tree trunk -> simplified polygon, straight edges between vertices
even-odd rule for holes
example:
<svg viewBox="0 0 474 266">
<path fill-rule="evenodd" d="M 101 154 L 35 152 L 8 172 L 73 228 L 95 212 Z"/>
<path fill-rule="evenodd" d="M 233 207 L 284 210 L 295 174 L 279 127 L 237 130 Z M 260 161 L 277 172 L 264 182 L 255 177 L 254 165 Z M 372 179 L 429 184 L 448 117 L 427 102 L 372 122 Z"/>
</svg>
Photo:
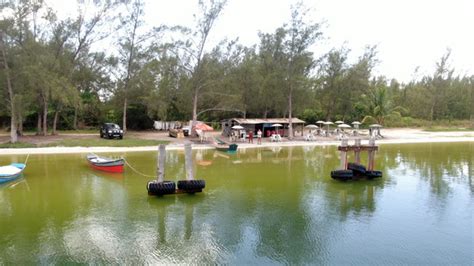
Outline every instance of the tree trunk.
<svg viewBox="0 0 474 266">
<path fill-rule="evenodd" d="M 432 122 L 434 118 L 434 112 L 435 102 L 433 102 L 432 106 L 431 104 L 430 115 L 430 121 Z"/>
<path fill-rule="evenodd" d="M 42 128 L 43 132 L 42 134 L 43 136 L 47 136 L 47 119 L 48 107 L 48 103 L 46 99 L 44 97 L 43 99 L 43 115 L 42 124 L 43 122 Z"/>
<path fill-rule="evenodd" d="M 9 70 L 6 53 L 6 49 L 4 44 L 3 35 L 3 31 L 0 31 L 0 47 L 2 58 L 3 67 L 5 71 L 5 76 L 7 84 L 8 93 L 10 104 L 10 113 L 11 117 L 10 126 L 10 142 L 12 143 L 16 143 L 18 139 L 17 138 L 17 125 L 15 111 L 15 106 L 13 90 L 11 82 Z"/>
<path fill-rule="evenodd" d="M 23 117 L 21 113 L 22 112 L 19 112 L 18 117 L 18 134 L 19 136 L 23 136 Z"/>
<path fill-rule="evenodd" d="M 125 134 L 127 130 L 127 126 L 126 122 L 127 118 L 127 107 L 128 101 L 127 103 L 127 98 L 125 97 L 123 108 L 123 126 L 122 131 L 123 129 L 123 134 Z"/>
<path fill-rule="evenodd" d="M 288 137 L 291 141 L 293 138 L 293 133 L 292 116 L 292 89 L 290 89 L 289 97 L 288 100 L 289 100 L 288 105 L 288 118 L 289 122 L 288 131 Z"/>
<path fill-rule="evenodd" d="M 56 128 L 57 128 L 57 124 L 59 117 L 59 115 L 60 111 L 58 110 L 56 111 L 55 112 L 55 113 L 53 121 L 52 135 L 57 135 Z"/>
<path fill-rule="evenodd" d="M 192 131 L 192 136 L 195 137 L 197 136 L 196 132 L 195 127 L 197 123 L 197 111 L 198 97 L 198 93 L 197 88 L 194 93 L 193 100 L 193 106 L 192 123 L 191 127 Z"/>
<path fill-rule="evenodd" d="M 41 135 L 42 129 L 42 116 L 41 111 L 38 111 L 37 127 L 37 131 L 36 135 Z"/>
<path fill-rule="evenodd" d="M 72 129 L 77 130 L 77 123 L 78 109 L 76 106 L 74 109 L 73 127 L 74 128 Z"/>
</svg>

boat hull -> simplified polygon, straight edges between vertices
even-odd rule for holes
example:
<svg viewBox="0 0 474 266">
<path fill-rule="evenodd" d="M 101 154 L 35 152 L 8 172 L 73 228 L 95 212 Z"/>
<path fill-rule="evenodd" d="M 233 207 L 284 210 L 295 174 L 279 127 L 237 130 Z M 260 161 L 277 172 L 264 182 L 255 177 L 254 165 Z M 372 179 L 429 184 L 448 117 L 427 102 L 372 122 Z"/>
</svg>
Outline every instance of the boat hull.
<svg viewBox="0 0 474 266">
<path fill-rule="evenodd" d="M 235 152 L 237 149 L 238 145 L 236 144 L 231 144 L 229 145 L 217 145 L 215 146 L 216 150 L 224 152 Z"/>
<path fill-rule="evenodd" d="M 94 169 L 107 172 L 114 173 L 123 173 L 123 165 L 119 165 L 105 166 L 98 165 L 91 163 L 88 164 Z"/>
<path fill-rule="evenodd" d="M 26 166 L 25 164 L 19 163 L 15 163 L 10 165 L 18 168 L 19 172 L 9 175 L 4 175 L 0 173 L 0 184 L 2 184 L 13 181 L 19 178 L 22 174 Z"/>
<path fill-rule="evenodd" d="M 94 169 L 106 172 L 115 173 L 122 173 L 124 169 L 124 163 L 125 163 L 124 159 L 111 159 L 103 157 L 100 157 L 96 155 L 92 154 L 91 154 L 86 157 L 90 166 Z"/>
</svg>

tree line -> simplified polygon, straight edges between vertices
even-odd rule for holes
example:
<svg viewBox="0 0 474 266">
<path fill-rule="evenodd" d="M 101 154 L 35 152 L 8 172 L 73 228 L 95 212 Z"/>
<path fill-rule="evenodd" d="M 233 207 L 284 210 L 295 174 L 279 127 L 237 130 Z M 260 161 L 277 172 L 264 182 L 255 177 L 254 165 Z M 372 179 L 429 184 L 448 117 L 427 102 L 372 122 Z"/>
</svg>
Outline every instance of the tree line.
<svg viewBox="0 0 474 266">
<path fill-rule="evenodd" d="M 270 33 L 259 32 L 259 42 L 250 46 L 241 45 L 238 40 L 223 40 L 212 48 L 208 38 L 226 5 L 226 0 L 200 0 L 194 26 L 190 28 L 179 25 L 145 25 L 145 3 L 141 0 L 78 1 L 77 16 L 62 18 L 44 0 L 10 0 L 1 2 L 0 39 L 0 76 L 1 92 L 0 121 L 10 129 L 12 143 L 23 133 L 24 128 L 36 130 L 38 135 L 56 134 L 58 129 L 76 129 L 96 126 L 104 121 L 120 123 L 124 130 L 151 128 L 153 120 L 216 121 L 230 117 L 287 117 L 291 119 L 296 116 L 312 123 L 318 120 L 361 120 L 386 124 L 415 119 L 434 121 L 442 119 L 473 120 L 474 106 L 474 76 L 457 75 L 449 65 L 450 51 L 446 52 L 437 62 L 433 73 L 405 84 L 382 76 L 374 76 L 373 71 L 377 64 L 377 47 L 368 46 L 355 62 L 349 62 L 350 51 L 347 47 L 335 48 L 320 58 L 312 53 L 324 36 L 321 24 L 310 21 L 308 10 L 300 3 L 292 7 L 289 21 Z"/>
</svg>

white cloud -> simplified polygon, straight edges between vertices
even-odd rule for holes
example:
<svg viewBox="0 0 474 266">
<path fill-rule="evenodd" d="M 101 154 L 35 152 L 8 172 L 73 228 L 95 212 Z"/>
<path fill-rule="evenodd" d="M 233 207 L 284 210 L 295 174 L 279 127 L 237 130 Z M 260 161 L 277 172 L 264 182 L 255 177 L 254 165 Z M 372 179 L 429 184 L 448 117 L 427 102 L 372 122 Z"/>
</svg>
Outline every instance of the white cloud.
<svg viewBox="0 0 474 266">
<path fill-rule="evenodd" d="M 461 74 L 474 74 L 474 40 L 472 36 L 474 1 L 468 0 L 306 0 L 304 4 L 313 9 L 312 16 L 313 21 L 327 20 L 327 25 L 324 29 L 325 42 L 315 48 L 315 54 L 321 54 L 334 47 L 339 48 L 345 43 L 350 48 L 353 59 L 361 55 L 366 45 L 377 45 L 381 62 L 376 69 L 377 73 L 396 78 L 402 81 L 409 81 L 418 65 L 422 74 L 433 73 L 435 62 L 445 53 L 447 46 L 452 49 L 451 65 Z M 243 44 L 250 45 L 258 43 L 258 31 L 272 32 L 288 20 L 290 11 L 290 5 L 297 2 L 290 0 L 229 0 L 228 4 L 216 24 L 210 40 L 214 44 L 226 37 L 232 39 L 238 37 Z M 189 26 L 193 26 L 193 15 L 196 11 L 197 1 L 189 0 L 162 0 L 156 1 L 148 0 L 146 11 L 146 21 L 151 26 L 162 24 L 179 24 Z M 68 1 L 50 0 L 64 14 L 74 12 L 75 6 Z"/>
</svg>

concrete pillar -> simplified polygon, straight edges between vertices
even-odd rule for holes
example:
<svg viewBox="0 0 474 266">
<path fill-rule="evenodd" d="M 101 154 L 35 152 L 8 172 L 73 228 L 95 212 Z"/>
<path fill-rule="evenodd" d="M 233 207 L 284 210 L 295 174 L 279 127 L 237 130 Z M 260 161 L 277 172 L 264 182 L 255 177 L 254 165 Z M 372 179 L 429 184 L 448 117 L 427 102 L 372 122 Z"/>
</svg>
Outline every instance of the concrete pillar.
<svg viewBox="0 0 474 266">
<path fill-rule="evenodd" d="M 368 155 L 368 165 L 367 169 L 369 170 L 373 170 L 374 169 L 375 159 L 375 150 L 369 150 Z M 369 146 L 374 147 L 375 145 L 375 138 L 373 137 L 369 139 Z"/>
<path fill-rule="evenodd" d="M 355 156 L 355 162 L 358 164 L 360 164 L 360 151 L 361 141 L 358 137 L 356 140 L 355 138 L 355 143 L 356 149 L 354 150 Z"/>
<path fill-rule="evenodd" d="M 165 169 L 166 153 L 166 145 L 162 144 L 160 144 L 158 149 L 158 153 L 157 170 L 157 182 L 163 182 L 165 173 Z"/>
<path fill-rule="evenodd" d="M 345 151 L 341 151 L 340 158 L 340 169 L 345 170 L 347 169 L 347 152 Z M 347 147 L 348 145 L 348 140 L 346 139 L 342 139 L 341 143 L 341 147 Z"/>
<path fill-rule="evenodd" d="M 194 172 L 192 160 L 192 149 L 191 144 L 187 143 L 189 144 L 185 144 L 185 160 L 186 176 L 186 180 L 194 180 Z"/>
</svg>

